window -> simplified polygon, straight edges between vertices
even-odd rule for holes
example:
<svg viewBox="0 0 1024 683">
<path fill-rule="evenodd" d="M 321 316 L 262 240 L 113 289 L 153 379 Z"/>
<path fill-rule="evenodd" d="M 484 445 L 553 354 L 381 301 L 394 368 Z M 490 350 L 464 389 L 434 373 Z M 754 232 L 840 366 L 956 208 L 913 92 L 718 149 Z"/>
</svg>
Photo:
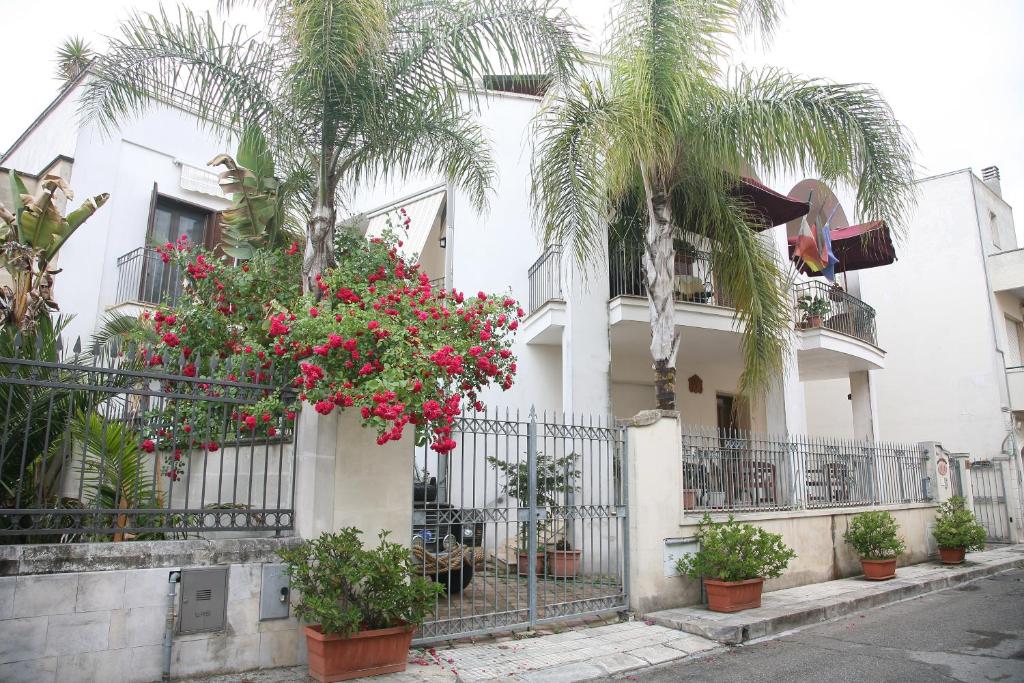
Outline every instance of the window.
<svg viewBox="0 0 1024 683">
<path fill-rule="evenodd" d="M 215 238 L 219 241 L 219 236 L 215 236 L 211 227 L 216 213 L 197 206 L 156 195 L 152 204 L 147 245 L 152 246 L 176 242 L 183 237 L 191 244 L 210 246 L 211 240 Z M 140 287 L 139 300 L 150 303 L 159 303 L 165 299 L 176 300 L 181 290 L 181 275 L 174 264 L 164 263 L 160 256 L 152 250 L 146 250 Z"/>
<path fill-rule="evenodd" d="M 990 211 L 989 214 L 989 219 L 990 235 L 993 246 L 997 249 L 1000 249 L 999 223 L 995 213 Z"/>
<path fill-rule="evenodd" d="M 1024 326 L 1020 323 L 1008 317 L 1005 318 L 1007 333 L 1007 348 L 1005 356 L 1005 362 L 1007 367 L 1018 367 L 1022 365 L 1022 340 L 1024 340 Z"/>
</svg>

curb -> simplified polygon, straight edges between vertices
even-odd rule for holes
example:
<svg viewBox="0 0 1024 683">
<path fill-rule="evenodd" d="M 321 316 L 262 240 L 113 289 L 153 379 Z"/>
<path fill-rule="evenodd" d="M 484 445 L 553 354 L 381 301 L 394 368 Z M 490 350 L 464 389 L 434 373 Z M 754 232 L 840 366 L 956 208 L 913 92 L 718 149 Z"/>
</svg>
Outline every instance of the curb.
<svg viewBox="0 0 1024 683">
<path fill-rule="evenodd" d="M 643 617 L 656 624 L 713 640 L 725 645 L 735 645 L 809 625 L 822 623 L 872 608 L 879 607 L 963 584 L 1011 569 L 1024 568 L 1024 556 L 991 561 L 981 565 L 961 567 L 946 575 L 915 580 L 897 578 L 880 584 L 867 584 L 864 590 L 843 596 L 839 601 L 824 599 L 802 603 L 788 611 L 770 609 L 772 615 L 759 617 L 753 609 L 750 614 L 750 621 L 741 625 L 723 625 L 700 620 L 688 620 L 652 613 Z"/>
</svg>

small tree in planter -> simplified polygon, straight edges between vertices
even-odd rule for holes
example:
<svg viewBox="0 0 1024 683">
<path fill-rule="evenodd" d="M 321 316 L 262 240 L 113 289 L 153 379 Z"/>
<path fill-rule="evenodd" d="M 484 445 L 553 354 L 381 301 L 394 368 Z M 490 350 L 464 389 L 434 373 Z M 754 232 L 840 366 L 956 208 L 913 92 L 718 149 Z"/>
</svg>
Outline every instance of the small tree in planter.
<svg viewBox="0 0 1024 683">
<path fill-rule="evenodd" d="M 280 550 L 279 554 L 287 566 L 291 588 L 299 592 L 300 600 L 296 607 L 296 616 L 312 624 L 305 628 L 311 676 L 322 683 L 405 670 L 412 633 L 429 613 L 442 587 L 430 580 L 416 576 L 409 550 L 387 540 L 387 532 L 380 532 L 378 547 L 369 550 L 364 548 L 357 528 L 344 528 L 336 533 L 326 533 L 297 547 Z"/>
<path fill-rule="evenodd" d="M 899 526 L 892 514 L 886 511 L 874 511 L 857 514 L 852 518 L 843 539 L 860 555 L 864 578 L 871 580 L 886 580 L 895 577 L 897 556 L 905 550 L 905 543 L 899 535 Z"/>
<path fill-rule="evenodd" d="M 959 496 L 954 496 L 939 506 L 933 533 L 939 548 L 941 560 L 944 564 L 958 564 L 964 561 L 966 552 L 971 551 L 983 550 L 987 536 L 985 528 L 978 523 L 973 512 L 967 509 L 965 499 Z"/>
<path fill-rule="evenodd" d="M 559 458 L 538 452 L 536 468 L 536 504 L 539 509 L 557 506 L 563 495 L 576 489 L 575 481 L 581 473 L 573 468 L 577 457 L 574 452 Z M 525 505 L 529 505 L 529 464 L 527 459 L 514 463 L 490 455 L 487 460 L 494 468 L 505 476 L 502 492 Z M 520 528 L 517 541 L 518 549 L 517 572 L 521 575 L 529 575 L 531 564 L 528 556 L 529 524 L 522 524 Z M 550 522 L 539 520 L 538 525 L 538 551 L 533 563 L 534 572 L 539 574 L 544 572 L 545 547 L 550 537 Z M 571 555 L 572 576 L 576 571 L 581 551 L 572 549 L 568 542 L 562 539 L 562 548 L 556 547 L 551 553 L 562 553 L 562 560 Z M 569 568 L 563 564 L 563 569 Z"/>
<path fill-rule="evenodd" d="M 781 535 L 771 533 L 753 525 L 737 522 L 731 515 L 725 523 L 714 523 L 706 513 L 699 525 L 697 536 L 700 547 L 697 553 L 678 559 L 677 572 L 695 579 L 703 579 L 710 611 L 731 612 L 760 607 L 764 579 L 779 577 L 797 553 L 783 543 Z"/>
</svg>

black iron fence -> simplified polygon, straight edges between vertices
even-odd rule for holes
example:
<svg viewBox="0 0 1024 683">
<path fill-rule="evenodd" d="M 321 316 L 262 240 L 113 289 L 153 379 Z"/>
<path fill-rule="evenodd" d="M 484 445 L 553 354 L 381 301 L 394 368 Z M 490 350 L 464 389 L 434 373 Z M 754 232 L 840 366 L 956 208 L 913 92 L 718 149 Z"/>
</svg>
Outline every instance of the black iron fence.
<svg viewBox="0 0 1024 683">
<path fill-rule="evenodd" d="M 177 265 L 172 262 L 165 262 L 161 254 L 151 247 L 139 247 L 117 258 L 118 281 L 116 296 L 116 303 L 137 302 L 145 304 L 174 303 L 179 299 L 183 290 L 183 277 Z"/>
<path fill-rule="evenodd" d="M 413 494 L 413 551 L 423 575 L 446 586 L 416 638 L 422 642 L 531 625 L 575 615 L 618 610 L 626 605 L 627 547 L 625 452 L 622 430 L 604 419 L 544 415 L 526 417 L 516 412 L 491 410 L 485 413 L 467 413 L 456 421 L 453 437 L 459 446 L 449 454 L 438 454 L 423 446 L 415 448 L 414 464 L 416 477 Z"/>
<path fill-rule="evenodd" d="M 137 356 L 132 349 L 125 354 L 82 355 L 78 346 L 67 354 L 30 341 L 18 344 L 14 357 L 0 357 L 0 538 L 11 542 L 158 539 L 229 530 L 274 532 L 293 528 L 294 417 L 283 410 L 263 413 L 252 408 L 257 402 L 279 394 L 286 382 L 272 368 L 208 360 L 160 357 L 157 364 L 126 360 Z"/>
<path fill-rule="evenodd" d="M 683 426 L 683 508 L 696 510 L 753 511 L 845 507 L 931 501 L 926 453 L 919 445 L 848 440 L 803 436 L 778 437 L 739 430 L 721 430 L 711 427 Z"/>
<path fill-rule="evenodd" d="M 795 284 L 793 289 L 797 311 L 797 321 L 801 329 L 818 328 L 826 328 L 877 345 L 874 309 L 856 297 L 852 296 L 837 285 L 814 281 Z"/>
<path fill-rule="evenodd" d="M 559 246 L 552 246 L 547 248 L 528 270 L 529 285 L 529 312 L 535 311 L 548 301 L 554 300 L 559 301 L 563 299 L 561 284 L 561 250 Z"/>
<path fill-rule="evenodd" d="M 674 297 L 677 302 L 708 304 L 723 306 L 731 306 L 729 299 L 716 285 L 709 253 L 691 249 L 682 248 L 677 250 L 674 266 L 675 272 Z M 610 299 L 619 296 L 647 297 L 647 281 L 644 269 L 642 252 L 638 247 L 622 243 L 612 243 L 609 248 Z"/>
</svg>

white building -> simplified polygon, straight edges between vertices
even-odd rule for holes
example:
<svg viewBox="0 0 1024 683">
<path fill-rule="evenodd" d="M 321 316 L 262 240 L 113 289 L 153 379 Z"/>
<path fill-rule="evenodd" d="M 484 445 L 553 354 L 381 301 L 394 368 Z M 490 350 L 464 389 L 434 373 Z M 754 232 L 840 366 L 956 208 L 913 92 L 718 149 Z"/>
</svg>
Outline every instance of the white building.
<svg viewBox="0 0 1024 683">
<path fill-rule="evenodd" d="M 678 262 L 676 318 L 683 340 L 677 364 L 678 407 L 687 423 L 782 434 L 810 434 L 864 439 L 945 440 L 948 448 L 986 454 L 998 452 L 1008 432 L 1009 408 L 1024 408 L 1024 371 L 1003 369 L 1020 366 L 1020 322 L 1024 252 L 1016 249 L 1010 209 L 990 187 L 966 172 L 921 181 L 920 204 L 896 264 L 846 274 L 839 279 L 845 292 L 827 289 L 815 279 L 798 276 L 795 298 L 808 289 L 831 302 L 820 326 L 807 325 L 796 309 L 787 375 L 767 395 L 744 410 L 732 411 L 742 363 L 738 325 L 700 252 Z M 464 291 L 510 291 L 530 311 L 518 334 L 519 379 L 510 393 L 487 396 L 488 403 L 518 409 L 626 417 L 655 405 L 649 347 L 649 315 L 638 261 L 613 246 L 611 256 L 582 274 L 567 256 L 543 250 L 528 207 L 531 122 L 541 98 L 511 92 L 492 92 L 478 116 L 491 137 L 498 173 L 488 212 L 478 215 L 465 194 L 439 177 L 408 179 L 362 192 L 351 210 L 368 212 L 371 231 L 380 230 L 390 211 L 404 206 L 414 221 L 408 243 L 432 276 Z M 229 206 L 205 161 L 233 146 L 208 131 L 183 109 L 164 105 L 106 137 L 89 121 L 80 126 L 76 109 L 81 83 L 66 89 L 0 159 L 0 166 L 35 176 L 55 167 L 82 197 L 110 191 L 110 201 L 64 248 L 57 288 L 62 310 L 77 313 L 70 333 L 87 337 L 105 312 L 157 302 L 175 282 L 147 246 L 184 235 L 212 246 L 216 241 L 214 213 Z M 852 188 L 826 188 L 815 179 L 766 178 L 768 185 L 802 202 L 814 191 L 811 214 L 820 223 L 837 203 L 832 228 L 868 222 L 875 217 L 852 215 Z M 796 234 L 800 219 L 764 232 L 786 258 L 786 238 Z"/>
<path fill-rule="evenodd" d="M 1011 453 L 1024 445 L 1024 368 L 1022 364 L 1024 281 L 1024 251 L 1017 243 L 1011 207 L 1001 198 L 998 168 L 984 168 L 983 179 L 965 169 L 918 180 L 918 204 L 904 242 L 899 245 L 899 261 L 891 266 L 861 272 L 860 290 L 878 312 L 880 345 L 887 351 L 886 370 L 871 373 L 880 438 L 906 440 L 928 434 L 953 452 L 966 452 L 976 459 Z M 816 434 L 853 434 L 848 383 L 838 380 L 807 385 L 808 430 Z"/>
</svg>

